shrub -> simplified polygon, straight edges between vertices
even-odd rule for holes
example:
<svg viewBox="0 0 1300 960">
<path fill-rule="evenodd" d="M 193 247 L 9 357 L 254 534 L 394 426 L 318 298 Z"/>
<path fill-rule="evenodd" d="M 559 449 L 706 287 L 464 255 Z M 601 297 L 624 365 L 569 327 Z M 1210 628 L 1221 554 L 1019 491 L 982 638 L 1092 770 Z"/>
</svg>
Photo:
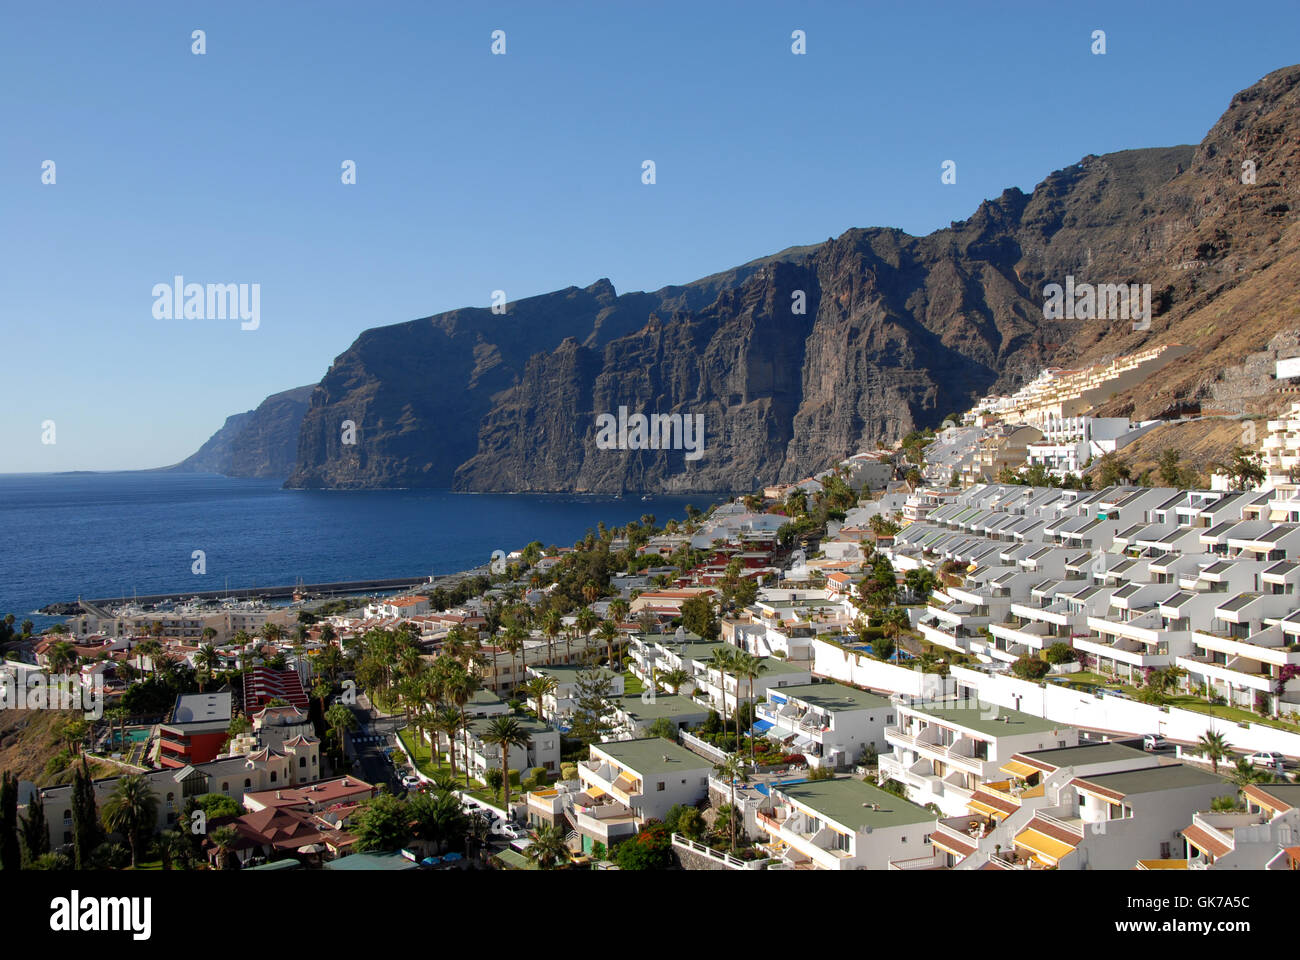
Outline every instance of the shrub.
<svg viewBox="0 0 1300 960">
<path fill-rule="evenodd" d="M 1027 655 L 1023 655 L 1011 665 L 1011 672 L 1018 678 L 1028 680 L 1039 680 L 1050 671 L 1050 665 L 1044 660 Z"/>
<path fill-rule="evenodd" d="M 494 767 L 486 770 L 484 776 L 484 783 L 493 791 L 499 791 L 502 785 L 503 780 L 501 770 Z"/>
<path fill-rule="evenodd" d="M 1050 645 L 1044 652 L 1044 658 L 1047 663 L 1054 665 L 1074 662 L 1076 658 L 1075 651 L 1069 644 L 1062 642 L 1057 642 Z"/>
<path fill-rule="evenodd" d="M 808 779 L 812 781 L 828 780 L 834 778 L 834 771 L 829 767 L 823 765 L 809 771 Z"/>
</svg>

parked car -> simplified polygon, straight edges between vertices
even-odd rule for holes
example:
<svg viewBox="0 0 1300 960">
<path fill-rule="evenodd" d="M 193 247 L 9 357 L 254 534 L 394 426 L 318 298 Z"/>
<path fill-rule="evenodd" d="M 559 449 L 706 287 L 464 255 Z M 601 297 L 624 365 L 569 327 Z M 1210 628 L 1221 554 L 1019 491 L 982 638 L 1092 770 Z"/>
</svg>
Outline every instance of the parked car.
<svg viewBox="0 0 1300 960">
<path fill-rule="evenodd" d="M 508 822 L 504 820 L 499 819 L 493 824 L 492 831 L 495 835 L 506 837 L 512 840 L 518 840 L 528 837 L 528 831 L 524 828 Z"/>
<path fill-rule="evenodd" d="M 1285 758 L 1283 754 L 1273 751 L 1262 751 L 1246 756 L 1246 761 L 1252 765 L 1271 768 L 1279 768 L 1285 766 Z"/>
<path fill-rule="evenodd" d="M 1162 737 L 1157 735 L 1146 735 L 1143 739 L 1143 746 L 1145 750 L 1152 751 L 1164 749 L 1168 746 L 1168 742 Z"/>
<path fill-rule="evenodd" d="M 421 785 L 422 782 L 419 777 L 411 773 L 409 773 L 402 777 L 402 786 L 408 789 L 418 789 Z"/>
</svg>

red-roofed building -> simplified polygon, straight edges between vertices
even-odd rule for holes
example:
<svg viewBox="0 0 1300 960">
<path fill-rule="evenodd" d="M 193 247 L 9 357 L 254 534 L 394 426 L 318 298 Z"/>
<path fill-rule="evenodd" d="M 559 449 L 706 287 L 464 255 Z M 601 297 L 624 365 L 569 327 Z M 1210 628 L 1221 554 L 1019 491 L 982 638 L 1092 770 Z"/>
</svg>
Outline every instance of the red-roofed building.
<svg viewBox="0 0 1300 960">
<path fill-rule="evenodd" d="M 244 678 L 244 693 L 243 708 L 246 715 L 251 715 L 269 704 L 271 700 L 278 698 L 305 712 L 309 706 L 309 699 L 303 688 L 301 679 L 295 669 L 276 670 L 263 666 L 256 666 L 249 669 Z"/>
</svg>

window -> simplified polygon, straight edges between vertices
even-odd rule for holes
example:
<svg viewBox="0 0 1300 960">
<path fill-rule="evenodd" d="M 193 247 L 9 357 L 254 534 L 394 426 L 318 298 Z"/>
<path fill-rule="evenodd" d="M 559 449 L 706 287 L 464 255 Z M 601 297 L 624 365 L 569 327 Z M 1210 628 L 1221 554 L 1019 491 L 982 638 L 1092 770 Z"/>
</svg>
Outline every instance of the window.
<svg viewBox="0 0 1300 960">
<path fill-rule="evenodd" d="M 229 793 L 229 782 L 223 782 L 221 788 L 223 793 Z"/>
<path fill-rule="evenodd" d="M 251 789 L 251 779 L 246 778 L 244 782 L 244 789 Z"/>
<path fill-rule="evenodd" d="M 299 765 L 300 769 L 304 769 L 307 765 L 306 756 L 301 756 L 303 757 L 299 757 Z"/>
<path fill-rule="evenodd" d="M 314 755 L 313 755 L 311 759 L 312 765 L 315 766 L 318 764 L 318 757 Z"/>
<path fill-rule="evenodd" d="M 270 771 L 270 782 L 277 782 L 277 771 Z"/>
<path fill-rule="evenodd" d="M 665 781 L 658 781 L 656 787 L 657 792 L 661 792 L 665 790 Z"/>
</svg>

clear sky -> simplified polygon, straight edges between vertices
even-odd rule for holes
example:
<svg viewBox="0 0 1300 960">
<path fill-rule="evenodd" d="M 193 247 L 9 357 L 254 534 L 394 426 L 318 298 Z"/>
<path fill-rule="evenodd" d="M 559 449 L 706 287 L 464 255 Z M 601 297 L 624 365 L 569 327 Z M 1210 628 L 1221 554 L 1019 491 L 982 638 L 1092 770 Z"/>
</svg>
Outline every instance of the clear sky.
<svg viewBox="0 0 1300 960">
<path fill-rule="evenodd" d="M 487 306 L 498 288 L 512 300 L 608 276 L 620 292 L 688 281 L 792 245 L 822 241 L 854 226 L 890 225 L 921 234 L 963 218 L 1011 185 L 1025 190 L 1089 153 L 1199 141 L 1237 91 L 1296 59 L 1300 4 L 1288 2 L 951 3 L 633 2 L 569 3 L 95 3 L 6 4 L 0 15 L 0 349 L 4 374 L 0 472 L 144 468 L 176 462 L 195 450 L 230 414 L 255 407 L 269 393 L 316 381 L 361 330 L 468 305 Z M 242 331 L 238 320 L 154 318 L 152 288 L 180 273 L 191 283 L 260 283 L 260 328 Z M 957 184 L 941 184 L 942 161 L 957 162 Z M 491 32 L 505 30 L 506 55 L 491 54 Z M 1094 29 L 1106 31 L 1106 55 L 1090 53 Z M 806 31 L 806 55 L 791 53 L 793 30 Z M 341 184 L 343 161 L 356 161 L 356 185 Z M 206 31 L 206 54 L 192 54 L 193 30 Z M 656 184 L 641 183 L 643 160 L 656 162 Z M 55 161 L 55 184 L 42 184 L 44 161 Z M 53 420 L 55 443 L 43 443 L 43 422 Z"/>
</svg>

